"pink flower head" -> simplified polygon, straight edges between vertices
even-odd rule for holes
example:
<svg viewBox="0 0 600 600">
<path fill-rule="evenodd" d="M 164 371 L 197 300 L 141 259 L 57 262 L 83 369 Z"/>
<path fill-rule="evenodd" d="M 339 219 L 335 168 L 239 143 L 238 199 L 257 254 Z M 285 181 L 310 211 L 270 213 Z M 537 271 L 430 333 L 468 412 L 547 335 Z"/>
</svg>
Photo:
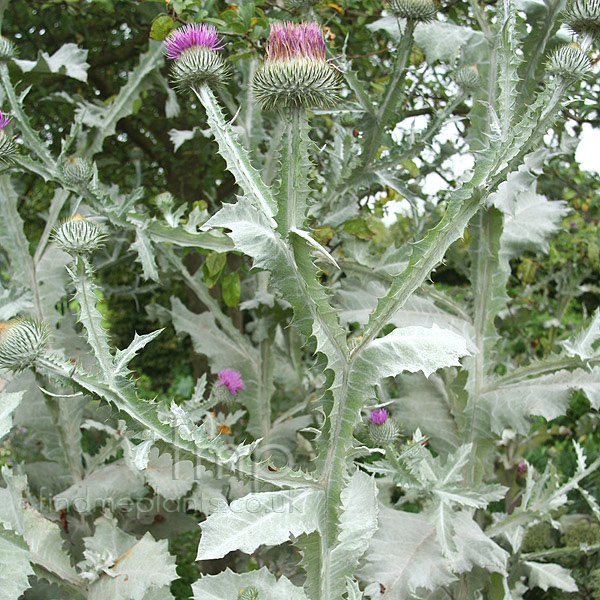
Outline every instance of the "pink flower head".
<svg viewBox="0 0 600 600">
<path fill-rule="evenodd" d="M 11 117 L 10 117 L 6 115 L 1 111 L 0 112 L 0 130 L 3 130 L 8 124 L 11 121 Z"/>
<path fill-rule="evenodd" d="M 176 59 L 181 55 L 184 50 L 194 47 L 201 47 L 213 50 L 220 50 L 224 48 L 223 39 L 218 37 L 217 29 L 212 25 L 192 23 L 178 29 L 171 33 L 165 40 L 166 50 L 166 57 L 169 59 Z"/>
<path fill-rule="evenodd" d="M 527 464 L 524 462 L 519 462 L 517 466 L 517 472 L 519 476 L 522 476 L 526 474 L 527 472 Z"/>
<path fill-rule="evenodd" d="M 389 416 L 389 412 L 385 409 L 377 409 L 372 411 L 370 417 L 370 422 L 380 425 L 385 423 Z"/>
<path fill-rule="evenodd" d="M 232 395 L 236 395 L 238 390 L 244 390 L 245 386 L 242 380 L 240 373 L 235 370 L 231 369 L 223 369 L 218 374 L 218 380 L 216 386 L 225 385 L 229 391 Z"/>
<path fill-rule="evenodd" d="M 321 28 L 318 23 L 299 23 L 286 22 L 282 23 L 272 23 L 270 30 L 270 35 L 267 50 L 267 61 L 281 61 L 301 58 L 322 61 L 326 61 L 326 47 Z"/>
</svg>

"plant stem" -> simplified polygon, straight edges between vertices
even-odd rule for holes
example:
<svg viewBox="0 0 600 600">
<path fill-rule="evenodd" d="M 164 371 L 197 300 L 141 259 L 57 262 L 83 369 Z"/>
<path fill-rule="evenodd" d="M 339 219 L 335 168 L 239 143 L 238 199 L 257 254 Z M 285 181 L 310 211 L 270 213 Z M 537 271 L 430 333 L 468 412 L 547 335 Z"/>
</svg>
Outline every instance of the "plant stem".
<svg viewBox="0 0 600 600">
<path fill-rule="evenodd" d="M 361 163 L 355 172 L 360 172 L 375 159 L 381 141 L 381 137 L 387 127 L 391 125 L 396 113 L 395 109 L 403 98 L 403 90 L 406 72 L 413 44 L 415 21 L 407 18 L 405 29 L 401 36 L 400 44 L 397 50 L 396 60 L 387 86 L 383 101 L 374 117 L 375 121 L 372 131 L 365 139 Z"/>
</svg>

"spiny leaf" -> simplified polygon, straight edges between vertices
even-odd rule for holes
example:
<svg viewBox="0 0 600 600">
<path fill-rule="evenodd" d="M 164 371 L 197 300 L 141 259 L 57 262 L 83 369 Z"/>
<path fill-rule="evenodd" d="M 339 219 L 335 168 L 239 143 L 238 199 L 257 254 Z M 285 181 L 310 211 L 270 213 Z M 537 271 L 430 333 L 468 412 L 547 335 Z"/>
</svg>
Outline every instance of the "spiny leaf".
<svg viewBox="0 0 600 600">
<path fill-rule="evenodd" d="M 251 553 L 262 544 L 273 545 L 281 544 L 293 536 L 309 533 L 321 527 L 323 496 L 323 490 L 309 488 L 271 492 L 253 493 L 233 501 L 227 510 L 214 513 L 202 523 L 202 535 L 199 546 L 197 560 L 205 560 L 219 558 L 234 550 Z"/>
</svg>

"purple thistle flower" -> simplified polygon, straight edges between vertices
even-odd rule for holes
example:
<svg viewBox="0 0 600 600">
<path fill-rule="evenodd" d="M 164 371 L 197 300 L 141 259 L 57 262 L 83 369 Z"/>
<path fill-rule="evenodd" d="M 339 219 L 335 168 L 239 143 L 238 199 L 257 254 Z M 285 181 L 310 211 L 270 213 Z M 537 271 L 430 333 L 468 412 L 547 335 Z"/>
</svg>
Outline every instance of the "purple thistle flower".
<svg viewBox="0 0 600 600">
<path fill-rule="evenodd" d="M 11 117 L 6 115 L 1 111 L 0 112 L 0 130 L 4 130 L 4 129 L 8 124 L 11 120 Z"/>
<path fill-rule="evenodd" d="M 225 385 L 229 391 L 232 395 L 236 395 L 238 390 L 244 390 L 245 386 L 242 380 L 240 373 L 235 370 L 231 369 L 223 369 L 218 374 L 218 380 L 216 386 Z"/>
<path fill-rule="evenodd" d="M 270 30 L 270 35 L 267 50 L 266 61 L 283 61 L 301 58 L 305 59 L 322 61 L 326 61 L 326 47 L 321 28 L 318 23 L 299 23 L 285 22 L 283 23 L 272 23 Z"/>
<path fill-rule="evenodd" d="M 527 464 L 524 462 L 519 462 L 517 466 L 517 472 L 519 476 L 522 476 L 526 474 L 527 470 Z"/>
<path fill-rule="evenodd" d="M 220 50 L 224 48 L 223 39 L 218 37 L 217 29 L 212 25 L 192 23 L 178 29 L 171 33 L 165 40 L 166 50 L 165 52 L 168 59 L 177 59 L 187 49 L 194 47 L 202 47 L 211 50 Z"/>
<path fill-rule="evenodd" d="M 381 425 L 385 423 L 389 416 L 389 412 L 385 409 L 377 409 L 372 411 L 370 417 L 370 421 L 376 424 Z"/>
</svg>

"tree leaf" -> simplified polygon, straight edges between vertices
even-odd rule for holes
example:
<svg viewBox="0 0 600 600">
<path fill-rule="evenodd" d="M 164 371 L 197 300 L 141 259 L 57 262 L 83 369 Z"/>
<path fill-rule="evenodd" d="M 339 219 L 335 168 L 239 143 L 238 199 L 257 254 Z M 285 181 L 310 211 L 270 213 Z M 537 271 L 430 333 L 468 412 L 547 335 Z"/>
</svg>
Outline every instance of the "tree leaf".
<svg viewBox="0 0 600 600">
<path fill-rule="evenodd" d="M 239 303 L 241 291 L 240 288 L 240 281 L 237 272 L 233 272 L 227 274 L 223 279 L 221 286 L 222 295 L 225 303 L 228 307 L 235 307 Z"/>
</svg>

